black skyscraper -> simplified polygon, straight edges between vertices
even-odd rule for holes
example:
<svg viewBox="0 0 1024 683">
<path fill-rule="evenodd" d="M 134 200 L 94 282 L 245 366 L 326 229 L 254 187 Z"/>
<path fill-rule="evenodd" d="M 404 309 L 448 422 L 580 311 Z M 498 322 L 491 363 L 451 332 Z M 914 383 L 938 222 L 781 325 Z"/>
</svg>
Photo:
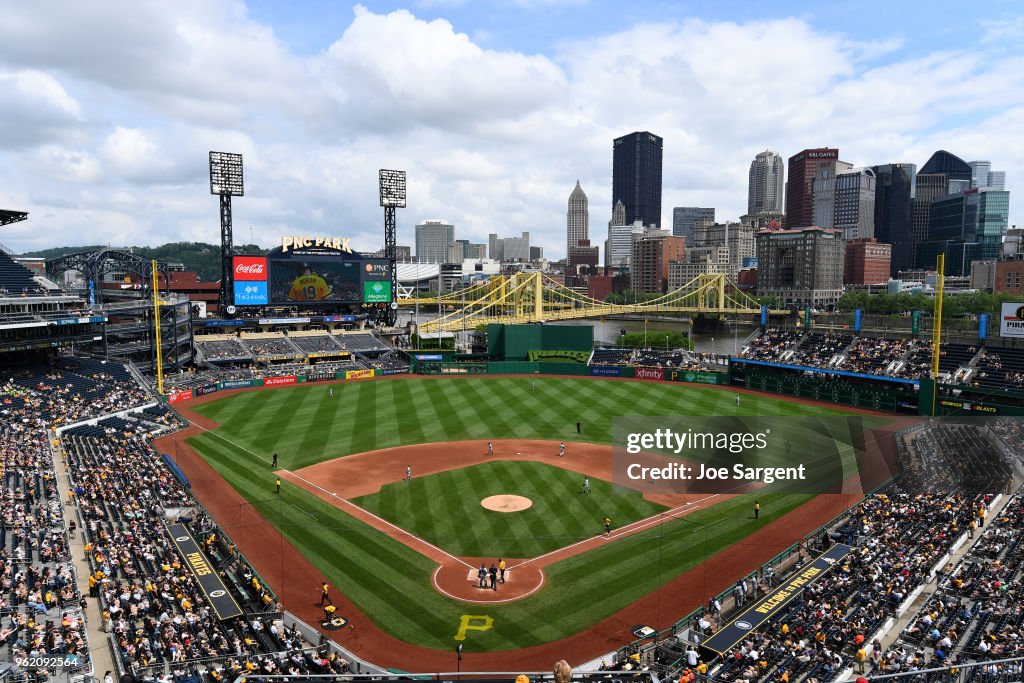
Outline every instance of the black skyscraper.
<svg viewBox="0 0 1024 683">
<path fill-rule="evenodd" d="M 613 188 L 612 207 L 618 199 L 623 202 L 626 212 L 626 223 L 630 224 L 639 219 L 645 225 L 653 224 L 660 228 L 661 216 L 663 139 L 645 131 L 628 134 L 613 141 Z"/>
<path fill-rule="evenodd" d="M 875 237 L 881 242 L 891 244 L 891 275 L 895 276 L 899 271 L 911 269 L 914 265 L 913 219 L 914 201 L 916 186 L 916 165 L 907 163 L 896 163 L 872 167 L 876 175 L 875 228 Z"/>
</svg>

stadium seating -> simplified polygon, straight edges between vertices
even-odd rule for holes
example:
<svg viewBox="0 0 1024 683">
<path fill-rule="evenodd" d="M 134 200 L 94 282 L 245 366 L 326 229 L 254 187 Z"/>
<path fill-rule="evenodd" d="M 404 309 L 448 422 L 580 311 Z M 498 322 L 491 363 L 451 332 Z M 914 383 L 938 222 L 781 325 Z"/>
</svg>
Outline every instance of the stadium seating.
<svg viewBox="0 0 1024 683">
<path fill-rule="evenodd" d="M 335 336 L 324 333 L 320 333 L 313 335 L 301 335 L 293 333 L 288 336 L 290 341 L 302 354 L 333 355 L 339 355 L 344 353 L 345 349 L 335 341 Z"/>
<path fill-rule="evenodd" d="M 968 366 L 977 354 L 979 350 L 977 346 L 957 343 L 946 343 L 941 346 L 939 369 L 940 374 L 950 373 L 954 373 L 962 367 Z"/>
<path fill-rule="evenodd" d="M 210 362 L 228 361 L 233 362 L 253 360 L 253 355 L 251 351 L 240 343 L 237 338 L 221 338 L 214 340 L 209 340 L 199 337 L 195 339 L 195 345 L 199 353 L 199 357 L 203 360 Z"/>
<path fill-rule="evenodd" d="M 886 370 L 905 355 L 910 345 L 910 340 L 902 339 L 893 340 L 864 337 L 858 337 L 837 366 L 840 369 L 858 373 L 884 375 L 891 374 Z"/>
<path fill-rule="evenodd" d="M 796 333 L 769 327 L 765 329 L 742 350 L 739 357 L 763 361 L 780 361 L 786 352 L 800 340 L 800 335 Z"/>
<path fill-rule="evenodd" d="M 347 350 L 364 354 L 369 353 L 390 351 L 391 347 L 374 335 L 370 333 L 346 333 L 335 336 L 335 341 L 340 342 Z"/>
<path fill-rule="evenodd" d="M 1018 389 L 1024 387 L 1024 350 L 1015 348 L 985 347 L 980 351 L 974 365 L 974 371 L 967 380 L 970 385 L 987 388 Z"/>
<path fill-rule="evenodd" d="M 24 397 L 25 391 L 8 384 L 4 389 L 3 422 L 0 426 L 0 591 L 0 661 L 12 662 L 31 654 L 46 656 L 76 655 L 80 664 L 69 669 L 69 675 L 89 669 L 91 657 L 69 544 L 69 529 L 57 488 L 51 453 L 45 429 L 34 428 L 37 417 L 30 402 L 9 400 Z M 37 681 L 46 674 L 32 667 L 27 670 Z"/>
<path fill-rule="evenodd" d="M 804 335 L 799 344 L 794 350 L 792 355 L 786 362 L 794 364 L 815 367 L 827 367 L 848 347 L 854 338 L 848 334 L 812 332 Z"/>
<path fill-rule="evenodd" d="M 33 278 L 33 272 L 13 259 L 6 253 L 0 250 L 0 296 L 22 296 L 46 294 L 46 289 L 40 286 Z"/>
<path fill-rule="evenodd" d="M 590 360 L 590 365 L 618 365 L 623 366 L 627 365 L 634 352 L 630 349 L 599 348 L 594 350 Z"/>
</svg>

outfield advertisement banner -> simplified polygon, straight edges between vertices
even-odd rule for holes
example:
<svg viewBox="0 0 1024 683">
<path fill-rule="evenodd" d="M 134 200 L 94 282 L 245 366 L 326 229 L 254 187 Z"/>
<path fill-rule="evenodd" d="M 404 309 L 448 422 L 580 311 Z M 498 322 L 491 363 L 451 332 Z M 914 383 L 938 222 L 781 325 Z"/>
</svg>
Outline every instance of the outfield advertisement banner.
<svg viewBox="0 0 1024 683">
<path fill-rule="evenodd" d="M 262 385 L 262 380 L 258 379 L 242 379 L 238 380 L 225 380 L 220 382 L 220 387 L 222 390 L 242 388 L 246 388 L 254 386 L 258 386 Z"/>
<path fill-rule="evenodd" d="M 640 380 L 671 381 L 704 384 L 727 384 L 727 373 L 720 373 L 701 371 L 690 371 L 671 369 L 636 367 L 634 377 Z"/>
<path fill-rule="evenodd" d="M 218 391 L 218 383 L 213 383 L 199 387 L 195 389 L 195 394 L 197 397 L 207 395 L 214 393 Z"/>
<path fill-rule="evenodd" d="M 841 566 L 847 555 L 853 550 L 849 545 L 837 544 L 805 566 L 801 568 L 788 580 L 772 590 L 763 598 L 754 602 L 745 610 L 702 643 L 702 647 L 718 655 L 724 655 L 763 624 L 782 613 L 789 604 L 801 594 L 803 590 L 823 578 L 837 566 Z"/>
<path fill-rule="evenodd" d="M 690 383 L 707 384 L 728 384 L 727 373 L 721 373 L 701 371 L 671 370 L 665 370 L 665 380 Z"/>
<path fill-rule="evenodd" d="M 172 392 L 168 395 L 168 403 L 175 403 L 187 400 L 193 398 L 193 391 L 191 390 L 184 391 Z"/>
<path fill-rule="evenodd" d="M 372 377 L 375 375 L 372 369 L 368 370 L 364 369 L 365 370 L 354 370 L 346 372 L 346 379 L 356 379 Z"/>
<path fill-rule="evenodd" d="M 616 377 L 621 377 L 623 368 L 618 366 L 590 366 L 590 374 L 593 376 Z"/>
<path fill-rule="evenodd" d="M 777 416 L 667 416 L 663 417 L 615 417 L 612 421 L 612 480 L 615 484 L 647 493 L 679 494 L 772 493 L 776 492 L 810 494 L 869 491 L 868 483 L 891 476 L 886 460 L 875 453 L 878 436 L 873 430 L 891 422 L 891 418 L 858 416 L 788 417 Z"/>
<path fill-rule="evenodd" d="M 665 379 L 665 370 L 660 368 L 636 367 L 634 377 L 641 380 L 656 380 L 660 381 Z"/>
<path fill-rule="evenodd" d="M 280 377 L 271 377 L 265 378 L 263 382 L 264 386 L 272 386 L 293 385 L 297 383 L 297 376 L 282 376 Z"/>
</svg>

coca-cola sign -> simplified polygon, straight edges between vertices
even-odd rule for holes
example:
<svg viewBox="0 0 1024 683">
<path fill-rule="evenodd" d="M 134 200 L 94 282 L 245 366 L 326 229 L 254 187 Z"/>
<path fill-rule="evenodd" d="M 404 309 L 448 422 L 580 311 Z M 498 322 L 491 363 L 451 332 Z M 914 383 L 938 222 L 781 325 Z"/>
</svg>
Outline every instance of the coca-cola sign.
<svg viewBox="0 0 1024 683">
<path fill-rule="evenodd" d="M 267 259 L 263 257 L 236 256 L 233 261 L 234 269 L 234 279 L 245 281 L 267 281 Z"/>
</svg>

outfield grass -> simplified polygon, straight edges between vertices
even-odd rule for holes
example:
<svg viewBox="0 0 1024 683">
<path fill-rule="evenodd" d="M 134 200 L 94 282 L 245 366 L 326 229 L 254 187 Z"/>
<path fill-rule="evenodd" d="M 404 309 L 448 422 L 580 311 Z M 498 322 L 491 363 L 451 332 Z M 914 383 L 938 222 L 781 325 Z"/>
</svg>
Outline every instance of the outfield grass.
<svg viewBox="0 0 1024 683">
<path fill-rule="evenodd" d="M 467 652 L 525 648 L 580 632 L 701 562 L 704 557 L 741 543 L 751 532 L 801 505 L 813 496 L 777 493 L 760 495 L 761 520 L 750 519 L 751 497 L 741 496 L 549 566 L 544 589 L 529 598 L 505 605 L 469 606 L 440 596 L 429 583 L 435 564 L 387 535 L 379 533 L 302 489 L 285 485 L 279 503 L 264 501 L 273 488 L 266 464 L 276 450 L 281 466 L 293 470 L 316 462 L 376 448 L 446 440 L 520 438 L 610 442 L 611 418 L 623 414 L 672 415 L 838 415 L 843 411 L 787 402 L 773 397 L 745 396 L 739 409 L 731 392 L 695 386 L 525 377 L 510 379 L 477 378 L 415 379 L 335 385 L 335 397 L 327 397 L 327 386 L 313 385 L 242 394 L 196 407 L 197 411 L 223 424 L 220 429 L 191 438 L 190 442 L 234 488 L 244 496 L 304 554 L 384 631 L 411 643 L 450 650 L 461 614 L 488 614 L 495 619 L 492 630 L 473 633 L 464 643 Z M 710 593 L 722 589 L 713 576 L 707 578 Z M 580 438 L 574 433 L 577 418 L 585 428 Z"/>
<path fill-rule="evenodd" d="M 443 597 L 430 584 L 435 564 L 387 534 L 383 534 L 298 487 L 283 486 L 280 499 L 267 499 L 266 468 L 253 466 L 252 458 L 223 441 L 210 443 L 204 454 L 214 468 L 270 522 L 282 530 L 288 540 L 385 632 L 413 644 L 451 650 L 462 614 L 487 614 L 495 620 L 492 630 L 471 633 L 464 645 L 467 652 L 509 650 L 542 644 L 581 632 L 647 594 L 715 553 L 729 548 L 740 549 L 747 536 L 814 497 L 809 495 L 771 494 L 758 496 L 763 508 L 757 522 L 751 517 L 752 497 L 739 496 L 546 567 L 545 587 L 532 596 L 509 604 L 470 605 Z M 712 576 L 706 577 L 708 596 L 725 588 Z"/>
<path fill-rule="evenodd" d="M 497 461 L 387 484 L 377 493 L 356 498 L 353 502 L 457 556 L 482 557 L 531 558 L 603 532 L 602 520 L 607 516 L 619 527 L 668 509 L 644 500 L 640 493 L 613 486 L 608 482 L 590 478 L 591 494 L 582 494 L 582 475 L 538 462 Z M 484 509 L 479 502 L 485 497 L 509 493 L 524 496 L 534 502 L 530 509 L 512 513 Z"/>
<path fill-rule="evenodd" d="M 747 415 L 751 416 L 842 415 L 843 411 L 821 406 L 794 403 L 772 396 L 744 395 L 741 407 L 735 406 L 735 394 L 725 390 L 691 385 L 526 376 L 519 378 L 491 378 L 481 377 L 389 380 L 335 385 L 334 397 L 329 397 L 327 385 L 300 385 L 268 391 L 254 391 L 196 406 L 195 411 L 220 423 L 219 434 L 268 460 L 277 451 L 281 467 L 293 470 L 341 456 L 394 446 L 472 439 L 484 440 L 514 438 L 611 443 L 612 417 L 627 415 Z M 583 434 L 576 435 L 576 420 L 582 421 Z"/>
</svg>

